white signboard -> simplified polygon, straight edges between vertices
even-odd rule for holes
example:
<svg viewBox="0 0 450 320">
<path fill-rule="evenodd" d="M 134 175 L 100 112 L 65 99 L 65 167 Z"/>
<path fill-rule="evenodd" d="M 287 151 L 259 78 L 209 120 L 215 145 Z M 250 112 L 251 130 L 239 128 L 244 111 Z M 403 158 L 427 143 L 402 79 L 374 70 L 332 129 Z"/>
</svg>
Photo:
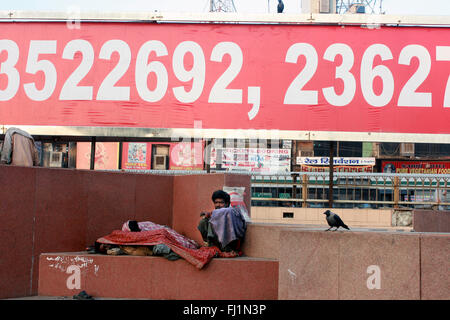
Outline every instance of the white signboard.
<svg viewBox="0 0 450 320">
<path fill-rule="evenodd" d="M 211 151 L 211 168 L 215 168 L 217 163 L 222 163 L 222 168 L 232 171 L 244 170 L 245 171 L 263 173 L 290 172 L 291 154 L 291 149 L 274 149 L 252 148 L 222 148 L 218 149 L 214 148 Z M 221 161 L 219 162 L 218 155 Z"/>
<path fill-rule="evenodd" d="M 339 166 L 369 166 L 367 165 L 374 166 L 375 164 L 375 158 L 373 157 L 361 158 L 363 157 L 334 157 L 333 160 L 334 165 Z M 330 157 L 297 157 L 296 160 L 297 165 L 316 165 L 329 166 L 330 162 Z"/>
</svg>

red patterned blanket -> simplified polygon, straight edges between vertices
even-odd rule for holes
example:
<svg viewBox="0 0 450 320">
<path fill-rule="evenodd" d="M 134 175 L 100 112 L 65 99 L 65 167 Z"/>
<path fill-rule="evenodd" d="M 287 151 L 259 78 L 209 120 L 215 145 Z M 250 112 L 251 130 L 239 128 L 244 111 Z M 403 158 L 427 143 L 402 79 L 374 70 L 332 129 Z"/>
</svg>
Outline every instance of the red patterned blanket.
<svg viewBox="0 0 450 320">
<path fill-rule="evenodd" d="M 110 234 L 100 238 L 95 242 L 106 244 L 150 246 L 160 244 L 165 244 L 174 252 L 187 261 L 199 269 L 203 268 L 214 257 L 237 257 L 239 254 L 235 252 L 222 252 L 218 247 L 201 247 L 198 249 L 187 248 L 175 237 L 166 229 L 159 229 L 155 230 L 136 232 L 123 231 L 115 230 Z"/>
</svg>

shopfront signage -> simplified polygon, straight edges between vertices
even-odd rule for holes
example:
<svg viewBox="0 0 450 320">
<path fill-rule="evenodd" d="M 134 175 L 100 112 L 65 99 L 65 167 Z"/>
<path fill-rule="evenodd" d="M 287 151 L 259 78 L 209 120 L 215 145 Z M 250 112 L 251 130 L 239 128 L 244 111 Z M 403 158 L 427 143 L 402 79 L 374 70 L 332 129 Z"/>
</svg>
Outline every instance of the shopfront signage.
<svg viewBox="0 0 450 320">
<path fill-rule="evenodd" d="M 387 173 L 404 173 L 427 174 L 450 174 L 450 161 L 382 161 L 382 172 Z"/>
<path fill-rule="evenodd" d="M 371 157 L 364 158 L 358 157 L 333 157 L 333 164 L 339 166 L 339 165 L 350 166 L 375 166 L 375 158 Z M 326 166 L 330 165 L 330 157 L 297 157 L 295 162 L 299 165 L 305 165 Z"/>
<path fill-rule="evenodd" d="M 256 173 L 271 173 L 290 172 L 291 162 L 291 149 L 278 149 L 256 148 L 211 148 L 211 168 L 220 168 L 231 171 L 246 171 Z"/>
</svg>

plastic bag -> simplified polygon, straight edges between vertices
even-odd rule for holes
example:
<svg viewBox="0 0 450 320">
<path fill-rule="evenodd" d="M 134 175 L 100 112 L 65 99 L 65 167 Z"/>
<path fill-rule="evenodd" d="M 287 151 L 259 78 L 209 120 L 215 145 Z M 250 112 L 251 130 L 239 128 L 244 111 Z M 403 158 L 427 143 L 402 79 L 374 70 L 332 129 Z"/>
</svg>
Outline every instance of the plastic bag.
<svg viewBox="0 0 450 320">
<path fill-rule="evenodd" d="M 251 221 L 244 201 L 245 187 L 231 187 L 223 186 L 223 191 L 227 192 L 230 196 L 230 204 L 231 206 L 239 209 L 243 216 L 246 222 L 247 222 Z"/>
</svg>

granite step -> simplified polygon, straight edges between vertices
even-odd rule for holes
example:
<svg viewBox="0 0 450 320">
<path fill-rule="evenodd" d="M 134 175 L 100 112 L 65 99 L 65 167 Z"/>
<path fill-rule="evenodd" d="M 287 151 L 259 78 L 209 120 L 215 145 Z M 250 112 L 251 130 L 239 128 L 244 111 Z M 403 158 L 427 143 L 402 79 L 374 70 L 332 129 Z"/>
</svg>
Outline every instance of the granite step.
<svg viewBox="0 0 450 320">
<path fill-rule="evenodd" d="M 71 297 L 83 290 L 93 297 L 102 297 L 132 299 L 215 300 L 276 300 L 278 296 L 278 261 L 274 259 L 248 257 L 244 256 L 233 258 L 214 258 L 201 271 L 183 259 L 171 261 L 162 257 L 146 256 L 134 256 L 124 255 L 114 256 L 98 254 L 90 254 L 86 252 L 61 252 L 40 254 L 38 295 L 50 297 Z"/>
</svg>

